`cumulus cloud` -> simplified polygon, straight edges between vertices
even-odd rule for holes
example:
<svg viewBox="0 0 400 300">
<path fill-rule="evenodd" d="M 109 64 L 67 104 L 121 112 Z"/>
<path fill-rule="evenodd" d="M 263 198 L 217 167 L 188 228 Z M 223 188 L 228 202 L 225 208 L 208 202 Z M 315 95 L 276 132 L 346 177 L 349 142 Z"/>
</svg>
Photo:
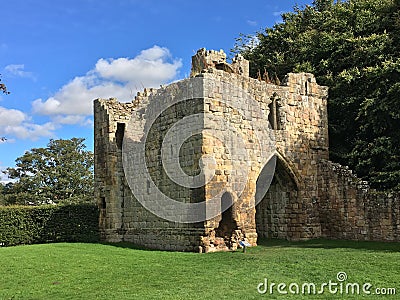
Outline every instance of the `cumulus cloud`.
<svg viewBox="0 0 400 300">
<path fill-rule="evenodd" d="M 75 77 L 72 81 L 65 85 L 53 96 L 44 101 L 40 99 L 33 101 L 32 106 L 34 113 L 42 115 L 88 115 L 92 113 L 93 100 L 97 98 L 111 98 L 109 97 L 125 98 L 129 95 L 129 91 L 123 86 L 114 82 L 106 81 L 101 81 L 93 74 L 88 74 L 85 76 L 79 77 Z"/>
<path fill-rule="evenodd" d="M 104 60 L 106 59 L 100 59 L 96 65 L 95 70 L 102 78 L 126 82 L 139 83 L 150 87 L 154 87 L 173 79 L 176 75 L 178 70 L 182 65 L 180 60 L 176 60 L 169 62 L 171 55 L 168 49 L 156 46 L 142 51 L 138 56 L 133 59 L 124 58 Z"/>
<path fill-rule="evenodd" d="M 3 107 L 0 107 L 0 131 L 4 126 L 11 125 L 18 125 L 22 123 L 22 122 L 26 120 L 26 115 L 21 111 L 14 109 L 7 109 Z"/>
<path fill-rule="evenodd" d="M 41 137 L 45 137 L 52 136 L 53 132 L 56 128 L 56 124 L 52 122 L 48 122 L 44 124 L 35 124 L 31 122 L 29 117 L 26 114 L 19 110 L 13 109 L 9 109 L 0 106 L 0 136 L 12 136 L 23 139 L 28 139 L 35 140 Z"/>
<path fill-rule="evenodd" d="M 52 122 L 48 122 L 44 124 L 24 123 L 17 126 L 6 126 L 4 130 L 6 135 L 10 134 L 19 138 L 26 139 L 36 140 L 41 137 L 49 137 L 53 135 L 53 131 L 56 129 L 56 125 Z"/>
<path fill-rule="evenodd" d="M 35 79 L 35 78 L 32 72 L 28 72 L 23 69 L 25 69 L 25 65 L 23 64 L 9 64 L 11 65 L 7 65 L 4 69 L 8 74 L 19 77 Z"/>
<path fill-rule="evenodd" d="M 181 60 L 173 59 L 168 49 L 154 45 L 153 47 L 142 51 L 135 58 L 99 59 L 93 69 L 87 72 L 84 76 L 76 77 L 64 86 L 53 96 L 47 99 L 36 99 L 32 104 L 33 112 L 37 114 L 52 116 L 54 121 L 63 124 L 87 124 L 91 121 L 84 117 L 92 114 L 93 100 L 97 98 L 108 98 L 113 97 L 117 98 L 121 101 L 128 101 L 132 100 L 137 91 L 145 87 L 157 87 L 175 79 L 182 64 Z"/>
<path fill-rule="evenodd" d="M 92 111 L 93 99 L 114 97 L 122 101 L 131 101 L 136 93 L 144 87 L 158 87 L 162 84 L 170 82 L 177 78 L 178 72 L 182 65 L 181 60 L 173 58 L 169 50 L 158 46 L 153 47 L 142 51 L 134 58 L 99 59 L 93 68 L 83 76 L 77 76 L 60 88 L 53 96 L 46 99 L 37 99 L 32 102 L 32 110 L 33 114 L 48 116 L 49 122 L 41 124 L 35 124 L 29 115 L 22 111 L 15 109 L 11 109 L 0 106 L 0 137 L 4 136 L 8 139 L 2 143 L 9 143 L 19 139 L 28 139 L 35 140 L 41 137 L 54 137 L 54 131 L 64 125 L 78 124 L 82 126 L 93 127 Z M 5 66 L 4 71 L 13 76 L 26 77 L 33 77 L 32 73 L 26 71 L 23 64 Z"/>
</svg>

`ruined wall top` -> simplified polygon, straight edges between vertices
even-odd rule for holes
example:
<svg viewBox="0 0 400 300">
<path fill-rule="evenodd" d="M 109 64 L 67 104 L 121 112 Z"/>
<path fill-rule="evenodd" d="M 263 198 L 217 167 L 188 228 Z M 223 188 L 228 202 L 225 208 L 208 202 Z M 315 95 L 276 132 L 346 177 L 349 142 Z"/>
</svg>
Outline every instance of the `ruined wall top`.
<svg viewBox="0 0 400 300">
<path fill-rule="evenodd" d="M 192 62 L 191 77 L 195 76 L 210 68 L 213 68 L 225 71 L 231 73 L 233 73 L 248 77 L 249 75 L 249 61 L 245 59 L 239 54 L 234 57 L 230 65 L 226 60 L 226 55 L 222 49 L 219 51 L 211 50 L 207 50 L 204 48 L 200 48 L 197 52 L 192 58 Z"/>
<path fill-rule="evenodd" d="M 281 82 L 273 82 L 261 77 L 256 79 L 249 77 L 249 61 L 239 54 L 234 57 L 231 63 L 226 62 L 226 55 L 223 50 L 207 50 L 201 47 L 192 58 L 192 62 L 191 77 L 204 76 L 212 78 L 220 76 L 225 76 L 225 80 L 232 80 L 232 83 L 241 80 L 255 84 L 259 84 L 263 86 L 261 90 L 266 89 L 265 91 L 269 90 L 271 94 L 278 93 L 284 98 L 288 98 L 287 92 L 297 96 L 297 99 L 307 105 L 307 100 L 300 97 L 305 96 L 315 96 L 320 98 L 326 100 L 328 93 L 328 87 L 318 85 L 313 74 L 309 73 L 288 73 Z M 107 100 L 101 99 L 96 101 L 107 110 L 109 114 L 121 118 L 129 119 L 133 111 L 137 109 L 139 104 L 147 103 L 151 98 L 151 96 L 161 92 L 167 87 L 161 85 L 161 88 L 145 88 L 142 92 L 138 92 L 132 101 L 127 103 L 122 103 L 113 98 Z M 254 89 L 258 91 L 256 97 L 260 98 L 260 88 Z"/>
</svg>

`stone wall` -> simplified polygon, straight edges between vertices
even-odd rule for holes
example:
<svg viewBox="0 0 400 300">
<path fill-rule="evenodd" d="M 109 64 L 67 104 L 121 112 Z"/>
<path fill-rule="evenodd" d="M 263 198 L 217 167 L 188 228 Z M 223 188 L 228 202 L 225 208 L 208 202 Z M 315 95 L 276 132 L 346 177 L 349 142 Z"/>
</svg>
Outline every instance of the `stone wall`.
<svg viewBox="0 0 400 300">
<path fill-rule="evenodd" d="M 324 160 L 319 163 L 319 207 L 321 223 L 322 236 L 327 238 L 361 240 L 392 241 L 400 241 L 400 193 L 378 192 L 370 189 L 367 182 L 362 181 L 353 174 L 351 170 L 338 164 Z"/>
<path fill-rule="evenodd" d="M 186 224 L 167 221 L 151 213 L 135 198 L 127 182 L 122 159 L 123 139 L 129 128 L 131 119 L 141 113 L 140 109 L 149 104 L 149 97 L 155 96 L 155 90 L 147 90 L 143 93 L 139 93 L 132 103 L 120 103 L 113 99 L 103 100 L 99 99 L 95 101 L 95 126 L 96 130 L 95 137 L 95 196 L 100 208 L 100 229 L 103 240 L 114 242 L 127 241 L 150 248 L 170 250 L 189 251 L 198 251 L 200 236 L 205 229 L 197 224 Z M 160 146 L 163 136 L 170 126 L 160 129 L 166 123 L 161 120 L 167 119 L 171 121 L 182 118 L 175 111 L 179 111 L 184 115 L 197 107 L 190 103 L 183 103 L 179 107 L 173 106 L 154 122 L 154 130 L 150 131 L 149 142 L 146 149 L 149 169 L 157 185 L 164 188 L 163 193 L 169 193 L 171 197 L 182 200 L 193 197 L 198 191 L 186 191 L 169 181 L 165 183 L 165 177 L 161 166 L 156 163 L 159 156 Z M 194 156 L 190 155 L 184 159 L 192 164 L 187 164 L 186 169 L 193 169 Z M 191 153 L 187 145 L 182 150 Z M 167 122 L 171 125 L 175 122 Z M 158 102 L 154 100 L 154 105 Z M 193 141 L 189 145 L 194 145 Z"/>
<path fill-rule="evenodd" d="M 94 123 L 95 131 L 94 135 L 95 175 L 95 197 L 100 209 L 100 216 L 99 225 L 101 229 L 102 239 L 114 242 L 121 241 L 123 234 L 123 215 L 125 184 L 125 180 L 122 165 L 122 160 L 121 151 L 124 128 L 129 120 L 134 107 L 134 103 L 120 103 L 115 99 L 107 100 L 95 100 L 94 105 Z"/>
</svg>

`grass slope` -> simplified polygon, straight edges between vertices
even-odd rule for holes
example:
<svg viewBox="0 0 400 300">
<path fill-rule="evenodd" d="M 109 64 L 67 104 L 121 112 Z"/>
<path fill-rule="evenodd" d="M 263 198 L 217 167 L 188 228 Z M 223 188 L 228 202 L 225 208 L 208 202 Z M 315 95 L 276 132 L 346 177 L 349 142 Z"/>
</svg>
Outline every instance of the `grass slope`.
<svg viewBox="0 0 400 300">
<path fill-rule="evenodd" d="M 67 243 L 21 246 L 0 249 L 0 299 L 361 299 L 398 299 L 400 292 L 400 243 L 384 243 L 316 240 L 307 242 L 291 243 L 283 241 L 263 241 L 260 246 L 248 249 L 247 253 L 235 252 L 202 254 L 154 251 L 135 249 L 126 244 L 107 245 L 103 244 L 71 244 Z M 338 282 L 335 275 L 339 272 L 346 272 L 348 277 L 347 282 L 372 283 L 373 287 L 396 288 L 397 292 L 396 296 L 352 295 L 333 295 L 326 289 L 324 295 L 280 295 L 275 288 L 273 295 L 257 293 L 257 285 L 266 278 L 271 282 L 289 284 L 293 282 L 300 285 L 305 282 L 312 282 L 319 285 L 330 280 Z"/>
</svg>

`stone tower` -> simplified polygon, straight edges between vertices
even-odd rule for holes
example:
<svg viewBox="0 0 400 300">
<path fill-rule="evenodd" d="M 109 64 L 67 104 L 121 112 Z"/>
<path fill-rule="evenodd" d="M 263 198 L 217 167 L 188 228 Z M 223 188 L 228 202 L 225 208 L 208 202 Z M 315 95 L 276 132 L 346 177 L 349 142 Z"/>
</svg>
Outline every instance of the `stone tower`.
<svg viewBox="0 0 400 300">
<path fill-rule="evenodd" d="M 282 84 L 276 85 L 249 77 L 249 62 L 239 55 L 228 64 L 224 52 L 201 49 L 192 58 L 191 77 L 157 89 L 146 89 L 130 103 L 121 103 L 114 99 L 95 99 L 95 196 L 101 211 L 100 228 L 103 239 L 111 242 L 126 241 L 157 249 L 206 252 L 235 249 L 238 241 L 244 238 L 254 246 L 258 237 L 279 238 L 295 240 L 322 237 L 344 237 L 356 239 L 371 238 L 369 231 L 368 214 L 355 204 L 337 196 L 340 191 L 348 192 L 351 197 L 364 197 L 368 191 L 361 192 L 357 179 L 337 171 L 341 168 L 328 162 L 327 88 L 317 84 L 313 75 L 308 73 L 288 74 Z M 399 228 L 389 228 L 393 239 L 398 238 Z M 352 213 L 337 217 L 336 208 Z M 348 229 L 347 225 L 361 220 L 358 226 Z M 332 230 L 339 218 L 343 227 Z M 399 207 L 392 207 L 383 213 L 388 215 Z M 347 183 L 341 185 L 344 177 Z"/>
</svg>

